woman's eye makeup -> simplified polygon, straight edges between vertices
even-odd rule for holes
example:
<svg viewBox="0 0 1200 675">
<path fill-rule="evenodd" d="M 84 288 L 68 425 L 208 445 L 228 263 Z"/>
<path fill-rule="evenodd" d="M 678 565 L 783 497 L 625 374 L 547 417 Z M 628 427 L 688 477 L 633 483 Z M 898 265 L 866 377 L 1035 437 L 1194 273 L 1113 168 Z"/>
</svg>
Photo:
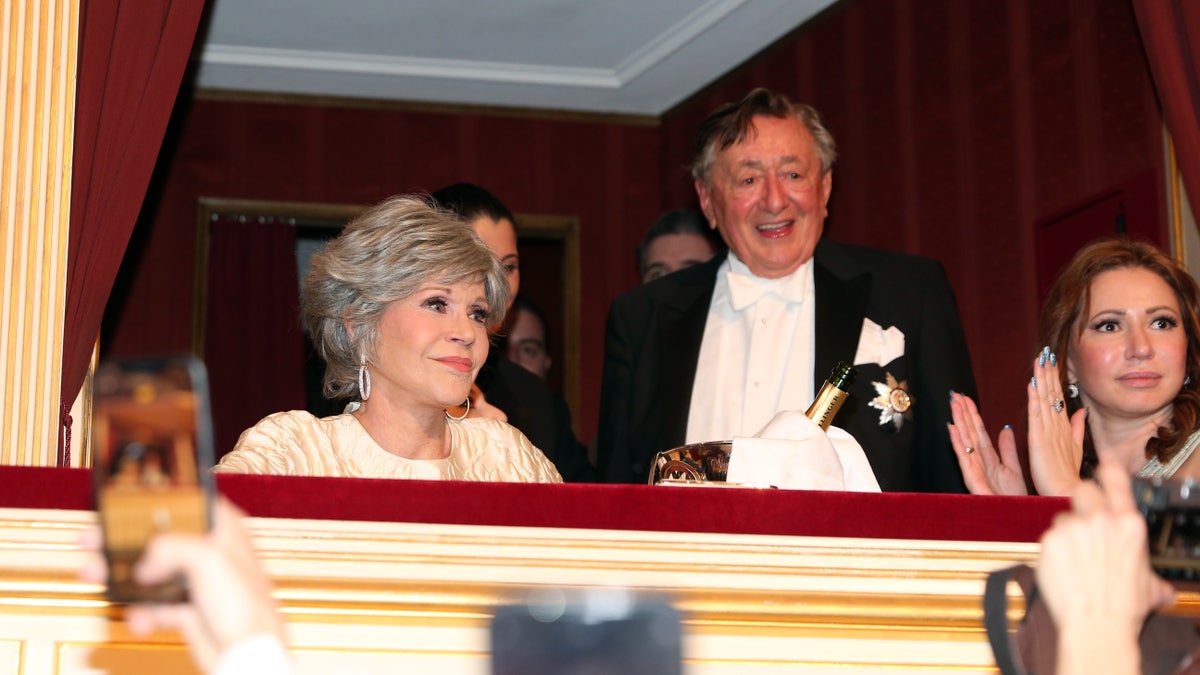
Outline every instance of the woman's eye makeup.
<svg viewBox="0 0 1200 675">
<path fill-rule="evenodd" d="M 1161 330 L 1174 328 L 1179 325 L 1179 319 L 1171 314 L 1164 314 L 1155 316 L 1148 321 L 1147 326 Z M 1115 332 L 1121 328 L 1121 320 L 1112 318 L 1106 318 L 1095 321 L 1091 326 L 1091 329 L 1098 332 L 1110 333 Z"/>
<path fill-rule="evenodd" d="M 1178 319 L 1170 315 L 1163 315 L 1156 317 L 1151 321 L 1151 325 L 1160 329 L 1168 329 L 1177 327 L 1179 323 Z"/>
<path fill-rule="evenodd" d="M 420 306 L 431 309 L 436 312 L 444 314 L 451 312 L 465 311 L 466 315 L 473 320 L 485 324 L 489 316 L 489 308 L 486 302 L 481 301 L 472 301 L 468 303 L 454 304 L 449 297 L 440 294 L 428 297 L 420 301 Z"/>
</svg>

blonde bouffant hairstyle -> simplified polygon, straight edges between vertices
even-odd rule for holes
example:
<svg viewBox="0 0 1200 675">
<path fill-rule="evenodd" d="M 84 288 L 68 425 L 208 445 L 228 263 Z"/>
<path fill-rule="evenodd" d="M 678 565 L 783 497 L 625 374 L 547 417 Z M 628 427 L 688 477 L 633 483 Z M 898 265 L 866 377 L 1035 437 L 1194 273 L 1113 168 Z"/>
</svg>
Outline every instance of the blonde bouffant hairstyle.
<svg viewBox="0 0 1200 675">
<path fill-rule="evenodd" d="M 455 215 L 438 208 L 419 196 L 401 195 L 387 199 L 350 222 L 338 237 L 330 241 L 324 251 L 314 255 L 301 297 L 303 323 L 325 364 L 324 394 L 332 399 L 357 397 L 360 359 L 374 361 L 380 317 L 388 304 L 409 297 L 426 284 L 483 283 L 488 312 L 487 325 L 502 323 L 510 290 L 502 266 L 474 231 Z"/>
</svg>

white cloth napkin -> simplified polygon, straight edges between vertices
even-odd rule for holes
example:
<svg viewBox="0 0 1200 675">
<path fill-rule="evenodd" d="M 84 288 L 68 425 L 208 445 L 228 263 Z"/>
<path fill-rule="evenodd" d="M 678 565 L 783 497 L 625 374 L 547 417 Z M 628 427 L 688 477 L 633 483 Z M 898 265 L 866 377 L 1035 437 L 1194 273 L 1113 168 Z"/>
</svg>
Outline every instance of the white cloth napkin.
<svg viewBox="0 0 1200 675">
<path fill-rule="evenodd" d="M 734 437 L 726 482 L 754 485 L 772 485 L 782 489 L 877 492 L 881 490 L 862 448 L 852 436 L 840 428 L 830 426 L 827 433 L 800 411 L 780 411 L 755 437 Z"/>
</svg>

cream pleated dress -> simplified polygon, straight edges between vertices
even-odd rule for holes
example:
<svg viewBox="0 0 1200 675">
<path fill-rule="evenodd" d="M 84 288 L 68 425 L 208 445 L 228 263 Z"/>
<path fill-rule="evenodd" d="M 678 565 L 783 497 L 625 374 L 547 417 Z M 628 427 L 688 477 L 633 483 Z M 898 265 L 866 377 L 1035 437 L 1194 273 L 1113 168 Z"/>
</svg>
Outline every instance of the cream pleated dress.
<svg viewBox="0 0 1200 675">
<path fill-rule="evenodd" d="M 451 452 L 447 458 L 430 460 L 406 459 L 387 452 L 375 442 L 351 413 L 319 418 L 305 411 L 287 411 L 270 415 L 242 433 L 233 451 L 224 456 L 214 470 L 219 472 L 280 475 L 401 479 L 561 483 L 562 479 L 552 463 L 516 428 L 498 420 L 483 418 L 447 421 L 451 435 Z"/>
</svg>

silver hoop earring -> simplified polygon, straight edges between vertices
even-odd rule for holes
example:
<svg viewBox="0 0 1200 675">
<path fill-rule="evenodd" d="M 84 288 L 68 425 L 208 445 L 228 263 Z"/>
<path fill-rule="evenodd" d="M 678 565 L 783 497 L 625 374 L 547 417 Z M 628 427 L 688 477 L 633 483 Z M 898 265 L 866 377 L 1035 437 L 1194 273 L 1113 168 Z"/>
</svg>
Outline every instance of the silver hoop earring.
<svg viewBox="0 0 1200 675">
<path fill-rule="evenodd" d="M 360 356 L 360 367 L 358 375 L 358 386 L 360 393 L 360 399 L 365 402 L 369 398 L 371 390 L 371 385 L 370 374 L 366 364 L 366 359 L 365 354 Z"/>
<path fill-rule="evenodd" d="M 471 403 L 470 398 L 466 398 L 464 405 L 464 409 L 463 413 L 459 416 L 454 416 L 450 414 L 448 410 L 445 411 L 445 415 L 448 419 L 456 421 L 461 421 L 466 418 L 470 410 L 470 405 Z"/>
<path fill-rule="evenodd" d="M 1068 396 L 1072 399 L 1075 399 L 1079 397 L 1080 393 L 1078 386 L 1074 383 L 1069 383 L 1067 389 Z"/>
</svg>

